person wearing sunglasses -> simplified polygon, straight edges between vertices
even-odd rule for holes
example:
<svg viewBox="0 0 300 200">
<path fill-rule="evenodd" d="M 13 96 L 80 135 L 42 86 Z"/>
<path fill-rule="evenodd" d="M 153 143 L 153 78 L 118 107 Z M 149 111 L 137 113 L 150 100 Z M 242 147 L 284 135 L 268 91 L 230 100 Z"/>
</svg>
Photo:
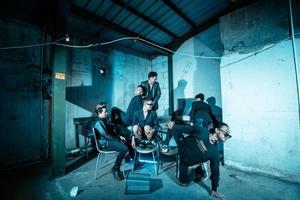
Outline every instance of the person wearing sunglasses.
<svg viewBox="0 0 300 200">
<path fill-rule="evenodd" d="M 143 108 L 140 110 L 135 112 L 133 120 L 133 130 L 134 136 L 137 141 L 144 140 L 151 140 L 154 138 L 154 134 L 157 132 L 159 125 L 158 121 L 157 114 L 156 112 L 152 110 L 152 108 L 154 104 L 153 99 L 148 97 L 144 97 L 143 100 Z M 132 140 L 133 143 L 136 140 Z M 136 143 L 132 144 L 135 145 L 135 144 Z"/>
<path fill-rule="evenodd" d="M 171 121 L 168 124 L 168 128 L 171 133 L 174 137 L 178 147 L 178 151 L 180 159 L 179 168 L 179 181 L 181 186 L 187 186 L 190 175 L 196 174 L 195 179 L 196 182 L 200 180 L 204 176 L 205 172 L 201 168 L 201 164 L 205 162 L 210 161 L 211 178 L 211 189 L 210 196 L 212 196 L 220 199 L 224 199 L 223 195 L 217 192 L 217 190 L 219 183 L 219 173 L 220 155 L 218 149 L 217 142 L 219 141 L 224 142 L 231 137 L 229 127 L 227 124 L 220 122 L 217 125 L 209 134 L 208 129 L 198 124 L 193 125 L 195 126 L 185 125 L 178 125 Z M 196 164 L 200 164 L 195 170 L 193 174 L 188 175 L 188 167 Z"/>
</svg>

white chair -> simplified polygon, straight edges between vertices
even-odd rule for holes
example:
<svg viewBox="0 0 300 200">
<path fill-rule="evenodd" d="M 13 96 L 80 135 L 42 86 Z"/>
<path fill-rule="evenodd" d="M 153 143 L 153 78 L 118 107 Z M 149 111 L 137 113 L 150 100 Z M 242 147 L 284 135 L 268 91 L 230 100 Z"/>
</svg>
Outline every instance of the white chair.
<svg viewBox="0 0 300 200">
<path fill-rule="evenodd" d="M 152 143 L 152 145 L 151 147 L 147 146 L 148 147 L 143 147 L 140 145 L 139 145 L 135 148 L 134 163 L 133 161 L 132 171 L 133 173 L 135 166 L 136 160 L 140 161 L 138 162 L 150 163 L 154 164 L 154 167 L 156 175 L 158 175 L 159 161 L 159 148 L 157 143 Z M 141 159 L 141 154 L 151 154 L 151 160 L 145 160 Z M 156 156 L 155 157 L 155 153 L 156 151 L 158 155 Z"/>
<path fill-rule="evenodd" d="M 104 149 L 101 149 L 99 146 L 98 141 L 100 138 L 100 133 L 94 128 L 92 128 L 92 129 L 94 136 L 96 148 L 98 152 L 97 160 L 96 164 L 95 173 L 95 179 L 97 179 L 97 175 L 98 169 L 98 167 L 100 172 L 101 167 L 100 167 L 103 156 L 104 156 L 104 162 L 106 162 L 106 158 L 107 154 L 111 154 L 118 153 L 117 151 L 108 151 Z M 123 173 L 124 178 L 125 176 L 125 174 L 123 170 L 122 169 Z M 124 164 L 124 159 L 123 162 Z"/>
<path fill-rule="evenodd" d="M 176 166 L 175 173 L 176 178 L 180 177 L 179 176 L 179 159 L 178 148 L 176 143 L 174 139 L 174 137 L 173 136 L 169 142 L 169 151 L 167 152 L 163 152 L 161 146 L 160 149 L 160 160 L 159 158 L 160 165 L 158 168 L 158 170 L 163 169 L 163 165 L 165 162 L 165 158 L 169 157 L 175 157 L 175 163 L 171 165 L 168 166 L 167 169 L 171 168 L 175 165 Z M 161 140 L 165 138 L 167 133 L 167 131 L 162 129 L 160 126 L 160 128 L 158 132 L 158 134 L 161 139 Z"/>
</svg>

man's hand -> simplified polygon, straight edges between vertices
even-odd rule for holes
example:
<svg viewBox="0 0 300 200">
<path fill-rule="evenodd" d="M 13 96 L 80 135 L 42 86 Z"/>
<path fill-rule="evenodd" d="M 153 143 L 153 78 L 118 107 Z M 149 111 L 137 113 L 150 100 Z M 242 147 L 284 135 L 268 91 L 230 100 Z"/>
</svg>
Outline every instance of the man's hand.
<svg viewBox="0 0 300 200">
<path fill-rule="evenodd" d="M 133 135 L 132 137 L 131 146 L 134 148 L 136 148 L 136 145 L 135 140 Z"/>
<path fill-rule="evenodd" d="M 218 198 L 216 199 L 224 200 L 225 198 L 226 197 L 222 194 L 212 190 L 210 196 L 211 197 Z"/>
<path fill-rule="evenodd" d="M 125 137 L 121 136 L 120 135 L 120 139 L 124 142 L 126 142 L 126 141 Z"/>
<path fill-rule="evenodd" d="M 167 125 L 169 129 L 172 129 L 175 123 L 174 121 L 169 121 L 168 125 Z"/>
</svg>

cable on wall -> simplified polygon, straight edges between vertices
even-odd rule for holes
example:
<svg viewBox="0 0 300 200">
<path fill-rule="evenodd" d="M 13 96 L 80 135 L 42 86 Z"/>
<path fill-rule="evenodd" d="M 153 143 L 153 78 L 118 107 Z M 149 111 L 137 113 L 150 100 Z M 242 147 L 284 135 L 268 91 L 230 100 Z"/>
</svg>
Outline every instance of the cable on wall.
<svg viewBox="0 0 300 200">
<path fill-rule="evenodd" d="M 140 41 L 147 44 L 151 45 L 171 53 L 178 55 L 186 56 L 194 58 L 213 59 L 217 59 L 219 60 L 224 59 L 228 59 L 227 57 L 221 56 L 210 56 L 196 55 L 194 54 L 177 52 L 162 46 L 153 43 L 147 40 L 137 37 L 124 37 L 113 40 L 106 42 L 84 45 L 72 45 L 61 43 L 60 42 L 65 40 L 69 42 L 69 39 L 68 34 L 67 36 L 51 42 L 38 44 L 28 45 L 18 46 L 4 47 L 0 47 L 0 50 L 8 50 L 17 49 L 28 48 L 44 46 L 53 45 L 62 46 L 70 48 L 81 48 L 79 49 L 89 48 L 108 45 L 114 43 L 125 40 L 129 40 Z M 271 48 L 272 48 L 277 45 L 292 38 L 292 36 L 290 36 L 273 44 L 266 48 L 259 50 L 258 50 L 243 58 L 232 62 L 227 64 L 221 67 L 223 68 L 228 66 L 239 62 L 256 55 Z M 293 34 L 296 35 L 300 34 L 300 32 Z"/>
</svg>

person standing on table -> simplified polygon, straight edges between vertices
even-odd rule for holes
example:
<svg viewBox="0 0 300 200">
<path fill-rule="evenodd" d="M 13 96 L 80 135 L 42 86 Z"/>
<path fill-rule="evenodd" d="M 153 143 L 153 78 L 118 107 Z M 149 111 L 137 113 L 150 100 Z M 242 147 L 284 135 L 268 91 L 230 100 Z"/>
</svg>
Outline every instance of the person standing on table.
<svg viewBox="0 0 300 200">
<path fill-rule="evenodd" d="M 140 85 L 144 87 L 145 88 L 144 95 L 146 97 L 153 98 L 153 104 L 152 110 L 154 111 L 158 110 L 158 101 L 161 95 L 161 90 L 158 82 L 157 81 L 157 73 L 153 71 L 152 71 L 148 73 L 148 80 L 144 81 L 142 81 Z"/>
</svg>

